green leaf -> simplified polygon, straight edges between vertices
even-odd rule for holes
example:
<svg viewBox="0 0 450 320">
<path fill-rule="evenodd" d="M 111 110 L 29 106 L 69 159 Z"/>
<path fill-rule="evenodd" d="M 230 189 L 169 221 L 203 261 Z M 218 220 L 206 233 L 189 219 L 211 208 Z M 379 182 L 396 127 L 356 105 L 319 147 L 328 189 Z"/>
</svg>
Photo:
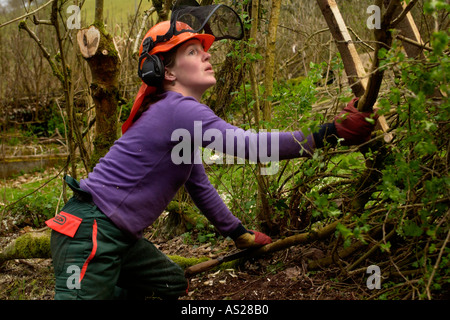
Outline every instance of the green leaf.
<svg viewBox="0 0 450 320">
<path fill-rule="evenodd" d="M 388 242 L 381 244 L 380 245 L 381 250 L 384 252 L 390 252 L 391 243 L 388 240 Z"/>
<path fill-rule="evenodd" d="M 407 236 L 417 237 L 418 236 L 422 235 L 423 231 L 424 230 L 420 227 L 414 222 L 410 220 L 409 220 L 407 221 L 406 221 L 403 227 L 404 234 Z"/>
<path fill-rule="evenodd" d="M 346 239 L 351 236 L 353 235 L 352 230 L 348 228 L 344 225 L 340 223 L 339 223 L 336 228 L 341 235 L 342 235 L 344 239 Z"/>
<path fill-rule="evenodd" d="M 365 117 L 365 120 L 369 123 L 373 125 L 375 124 L 375 120 L 371 118 L 367 117 Z"/>
</svg>

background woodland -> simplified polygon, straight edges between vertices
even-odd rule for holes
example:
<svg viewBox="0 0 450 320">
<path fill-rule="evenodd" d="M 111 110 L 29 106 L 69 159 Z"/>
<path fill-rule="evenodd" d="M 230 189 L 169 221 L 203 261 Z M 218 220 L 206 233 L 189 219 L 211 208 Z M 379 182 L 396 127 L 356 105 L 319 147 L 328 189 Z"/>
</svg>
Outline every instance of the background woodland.
<svg viewBox="0 0 450 320">
<path fill-rule="evenodd" d="M 450 272 L 449 185 L 448 169 L 449 163 L 449 20 L 450 6 L 446 0 L 387 1 L 377 0 L 344 0 L 340 1 L 288 0 L 256 1 L 221 1 L 232 6 L 243 18 L 246 34 L 242 41 L 215 43 L 211 50 L 218 83 L 204 95 L 203 101 L 225 120 L 244 129 L 313 130 L 321 123 L 329 122 L 355 95 L 361 97 L 364 110 L 377 109 L 382 118 L 368 143 L 352 148 L 341 146 L 316 150 L 311 157 L 279 162 L 279 172 L 269 176 L 259 175 L 260 163 L 224 165 L 220 154 L 211 154 L 211 160 L 205 166 L 210 179 L 234 214 L 248 227 L 266 232 L 278 241 L 261 249 L 257 256 L 262 259 L 278 251 L 313 243 L 320 245 L 323 256 L 309 258 L 306 264 L 308 271 L 333 269 L 338 282 L 353 281 L 365 284 L 367 266 L 378 265 L 382 271 L 382 289 L 363 293 L 361 299 L 431 299 L 448 297 Z M 54 216 L 71 195 L 62 182 L 63 175 L 69 174 L 78 179 L 84 178 L 120 135 L 120 125 L 127 117 L 140 84 L 137 72 L 138 47 L 143 35 L 152 25 L 169 17 L 170 1 L 115 0 L 93 1 L 34 1 L 11 0 L 2 2 L 0 25 L 0 101 L 2 164 L 0 230 L 2 249 L 0 264 L 13 263 L 14 259 L 49 258 L 48 237 L 43 222 Z M 180 238 L 193 247 L 204 244 L 218 245 L 224 240 L 199 213 L 184 191 L 180 192 L 149 232 L 149 238 Z M 56 158 L 51 167 L 8 173 L 6 163 L 43 156 Z M 380 29 L 369 29 L 368 21 L 373 13 L 366 10 L 371 4 L 380 7 Z M 66 10 L 71 4 L 82 8 L 79 28 L 73 28 L 73 12 Z M 420 36 L 405 33 L 401 22 L 411 18 Z M 345 24 L 349 41 L 338 39 L 343 33 L 332 26 Z M 88 47 L 90 36 L 99 41 L 94 51 Z M 330 6 L 339 10 L 342 20 L 336 22 L 336 11 L 330 12 Z M 11 294 L 15 285 L 8 285 L 2 295 Z"/>
</svg>

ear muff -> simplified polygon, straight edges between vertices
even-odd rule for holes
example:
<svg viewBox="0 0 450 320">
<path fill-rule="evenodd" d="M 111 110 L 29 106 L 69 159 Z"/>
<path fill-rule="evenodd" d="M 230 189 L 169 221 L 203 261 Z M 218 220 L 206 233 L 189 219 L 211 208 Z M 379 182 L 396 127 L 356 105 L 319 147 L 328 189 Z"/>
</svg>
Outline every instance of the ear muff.
<svg viewBox="0 0 450 320">
<path fill-rule="evenodd" d="M 142 81 L 149 86 L 158 87 L 162 84 L 165 74 L 165 70 L 164 65 L 161 59 L 156 55 L 150 55 L 147 53 L 143 53 L 139 59 L 139 63 L 138 74 Z"/>
<path fill-rule="evenodd" d="M 164 65 L 160 57 L 156 55 L 150 55 L 149 53 L 152 49 L 154 47 L 154 43 L 151 37 L 145 39 L 143 45 L 143 49 L 141 54 L 139 58 L 138 71 L 138 75 L 142 80 L 143 82 L 149 86 L 156 87 L 160 86 L 162 84 L 165 74 L 165 70 Z"/>
</svg>

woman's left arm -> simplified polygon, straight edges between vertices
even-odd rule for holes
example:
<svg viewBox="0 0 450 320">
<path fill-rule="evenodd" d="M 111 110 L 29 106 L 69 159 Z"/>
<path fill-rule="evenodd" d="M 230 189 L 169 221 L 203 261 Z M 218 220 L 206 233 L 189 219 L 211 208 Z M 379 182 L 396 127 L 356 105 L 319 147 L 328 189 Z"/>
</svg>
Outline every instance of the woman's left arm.
<svg viewBox="0 0 450 320">
<path fill-rule="evenodd" d="M 186 189 L 196 205 L 205 216 L 219 231 L 224 236 L 228 236 L 234 240 L 238 248 L 245 248 L 253 246 L 259 246 L 272 242 L 269 237 L 259 232 L 246 229 L 238 218 L 234 216 L 232 212 L 228 208 L 214 187 L 210 182 L 202 163 L 193 165 L 192 170 L 189 178 L 185 184 Z M 199 151 L 195 151 L 195 156 L 200 157 Z"/>
</svg>

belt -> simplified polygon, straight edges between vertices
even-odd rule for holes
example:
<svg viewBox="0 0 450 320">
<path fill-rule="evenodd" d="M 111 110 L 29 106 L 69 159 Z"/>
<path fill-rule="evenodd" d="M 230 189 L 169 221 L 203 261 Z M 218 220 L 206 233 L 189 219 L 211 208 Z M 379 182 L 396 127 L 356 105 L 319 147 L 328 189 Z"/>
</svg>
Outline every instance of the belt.
<svg viewBox="0 0 450 320">
<path fill-rule="evenodd" d="M 95 205 L 95 204 L 92 199 L 92 195 L 88 192 L 84 190 L 82 190 L 78 181 L 72 177 L 67 175 L 65 177 L 64 175 L 64 180 L 74 193 L 74 197 L 79 200 L 85 202 Z"/>
</svg>

